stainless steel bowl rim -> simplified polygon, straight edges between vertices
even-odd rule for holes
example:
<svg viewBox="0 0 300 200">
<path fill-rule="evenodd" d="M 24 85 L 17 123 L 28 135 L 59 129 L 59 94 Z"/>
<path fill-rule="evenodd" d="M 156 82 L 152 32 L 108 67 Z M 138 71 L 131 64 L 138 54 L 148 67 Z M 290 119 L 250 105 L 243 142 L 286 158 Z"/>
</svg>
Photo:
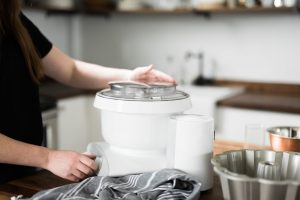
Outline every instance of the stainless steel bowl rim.
<svg viewBox="0 0 300 200">
<path fill-rule="evenodd" d="M 232 180 L 244 182 L 256 182 L 264 184 L 273 185 L 289 185 L 300 186 L 300 182 L 292 180 L 284 180 L 278 181 L 263 179 L 262 178 L 250 177 L 248 175 L 235 173 L 228 170 L 220 165 L 217 161 L 218 157 L 223 156 L 221 155 L 228 154 L 234 152 L 238 152 L 242 150 L 234 150 L 232 151 L 228 151 L 222 154 L 217 155 L 212 158 L 211 161 L 214 167 L 214 171 L 219 175 L 221 175 L 226 178 Z M 300 153 L 295 152 L 291 152 L 285 151 L 287 152 L 275 152 L 278 153 L 286 153 L 291 155 L 292 154 L 299 156 L 300 156 Z M 274 152 L 276 151 L 268 150 L 252 150 L 255 151 L 261 151 L 270 152 Z M 246 150 L 250 150 L 252 149 L 248 149 Z"/>
<path fill-rule="evenodd" d="M 280 138 L 284 138 L 294 140 L 300 140 L 300 138 L 289 137 L 281 135 L 278 133 L 274 132 L 274 129 L 290 128 L 293 129 L 300 129 L 300 127 L 292 126 L 278 126 L 274 127 L 270 127 L 266 129 L 267 132 L 272 135 Z"/>
</svg>

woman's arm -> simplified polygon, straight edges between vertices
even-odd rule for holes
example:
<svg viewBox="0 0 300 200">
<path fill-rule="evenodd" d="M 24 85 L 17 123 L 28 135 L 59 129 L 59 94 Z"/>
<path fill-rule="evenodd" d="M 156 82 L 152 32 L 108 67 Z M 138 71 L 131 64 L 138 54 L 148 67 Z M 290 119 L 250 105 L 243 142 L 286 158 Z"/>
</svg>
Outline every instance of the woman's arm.
<svg viewBox="0 0 300 200">
<path fill-rule="evenodd" d="M 42 62 L 45 69 L 45 73 L 50 77 L 60 82 L 70 86 L 89 89 L 96 89 L 108 87 L 107 82 L 115 80 L 128 80 L 150 82 L 168 82 L 175 83 L 174 79 L 168 75 L 156 70 L 154 70 L 152 65 L 145 67 L 140 67 L 133 70 L 122 69 L 106 67 L 98 65 L 75 60 L 71 58 L 62 52 L 57 48 L 53 47 L 46 57 L 43 58 Z"/>
<path fill-rule="evenodd" d="M 34 166 L 44 168 L 48 158 L 49 150 L 43 147 L 32 145 L 15 140 L 8 137 L 0 133 L 0 163 L 6 163 L 20 165 L 30 166 Z"/>
<path fill-rule="evenodd" d="M 0 133 L 0 163 L 4 163 L 35 167 L 44 168 L 61 177 L 73 181 L 78 181 L 82 179 L 95 173 L 97 166 L 94 160 L 96 157 L 69 151 L 59 151 L 47 149 L 47 148 L 29 144 L 12 139 Z"/>
</svg>

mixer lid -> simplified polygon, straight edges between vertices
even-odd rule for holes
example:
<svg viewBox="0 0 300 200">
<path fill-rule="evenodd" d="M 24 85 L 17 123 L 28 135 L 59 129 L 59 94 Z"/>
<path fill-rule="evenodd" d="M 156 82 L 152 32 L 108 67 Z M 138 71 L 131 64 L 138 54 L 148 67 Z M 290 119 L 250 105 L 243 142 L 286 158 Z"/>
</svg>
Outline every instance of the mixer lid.
<svg viewBox="0 0 300 200">
<path fill-rule="evenodd" d="M 142 101 L 167 101 L 184 99 L 189 97 L 189 95 L 183 92 L 176 89 L 176 84 L 164 83 L 150 83 L 148 84 L 139 82 L 129 81 L 120 81 L 116 82 L 110 82 L 109 84 L 110 88 L 104 90 L 97 94 L 102 97 L 121 100 Z"/>
</svg>

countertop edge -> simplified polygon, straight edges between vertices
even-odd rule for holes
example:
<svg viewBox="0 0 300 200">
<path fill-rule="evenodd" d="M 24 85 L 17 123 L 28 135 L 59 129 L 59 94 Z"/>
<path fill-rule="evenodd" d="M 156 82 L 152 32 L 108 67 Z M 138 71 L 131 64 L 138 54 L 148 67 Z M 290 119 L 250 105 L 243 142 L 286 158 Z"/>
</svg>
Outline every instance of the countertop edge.
<svg viewBox="0 0 300 200">
<path fill-rule="evenodd" d="M 294 94 L 283 94 L 272 92 L 258 91 L 252 91 L 244 90 L 243 92 L 227 97 L 221 99 L 216 102 L 216 106 L 221 107 L 225 107 L 238 108 L 252 110 L 266 111 L 275 112 L 295 114 L 300 114 L 300 95 Z M 75 97 L 82 95 L 96 95 L 97 92 L 101 90 L 101 88 L 93 90 L 83 89 L 79 89 L 63 85 L 57 82 L 51 81 L 40 85 L 40 95 L 50 97 L 56 100 L 60 100 L 68 98 Z M 231 87 L 230 85 L 225 87 Z"/>
</svg>

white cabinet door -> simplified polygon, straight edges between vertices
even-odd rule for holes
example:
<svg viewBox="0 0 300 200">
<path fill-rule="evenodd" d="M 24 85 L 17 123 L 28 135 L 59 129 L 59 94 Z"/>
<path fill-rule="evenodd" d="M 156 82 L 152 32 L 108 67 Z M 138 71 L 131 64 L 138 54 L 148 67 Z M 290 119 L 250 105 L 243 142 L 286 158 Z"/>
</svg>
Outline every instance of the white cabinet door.
<svg viewBox="0 0 300 200">
<path fill-rule="evenodd" d="M 58 122 L 58 149 L 70 150 L 74 150 L 80 152 L 84 152 L 89 142 L 101 141 L 100 118 L 100 111 L 93 106 L 94 99 L 94 95 L 84 95 L 81 96 L 64 99 L 58 101 L 58 106 L 59 110 L 57 124 Z"/>
<path fill-rule="evenodd" d="M 88 123 L 87 102 L 87 98 L 84 96 L 79 96 L 77 97 L 60 100 L 58 102 L 59 113 L 58 114 L 58 149 L 70 150 L 74 150 L 80 152 L 84 152 L 88 142 L 89 133 L 88 132 Z"/>
<path fill-rule="evenodd" d="M 101 117 L 100 110 L 96 108 L 93 106 L 95 97 L 95 95 L 88 95 L 87 97 L 86 95 L 87 101 L 87 106 L 88 124 L 88 131 L 89 133 L 88 138 L 88 142 L 93 142 L 103 140 L 101 136 L 101 123 L 100 125 L 101 119 L 100 121 Z"/>
<path fill-rule="evenodd" d="M 262 111 L 246 109 L 241 109 L 225 107 L 219 107 L 217 110 L 217 114 L 218 128 L 216 132 L 216 138 L 218 139 L 233 140 L 237 141 L 244 142 L 245 138 L 245 126 L 248 124 L 262 124 L 266 128 L 274 126 L 299 126 L 300 120 L 300 115 L 298 114 L 280 113 L 278 112 Z M 265 135 L 266 143 L 267 145 L 269 141 L 269 138 L 267 134 Z"/>
</svg>

